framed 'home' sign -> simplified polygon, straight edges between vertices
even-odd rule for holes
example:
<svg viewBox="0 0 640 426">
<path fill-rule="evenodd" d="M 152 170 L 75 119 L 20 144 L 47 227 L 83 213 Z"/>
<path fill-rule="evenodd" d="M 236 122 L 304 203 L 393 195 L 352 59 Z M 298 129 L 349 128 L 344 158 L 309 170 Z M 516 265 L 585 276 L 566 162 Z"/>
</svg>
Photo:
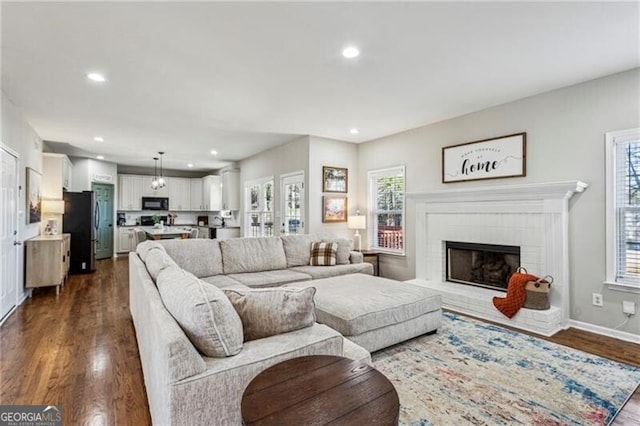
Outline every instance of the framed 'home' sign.
<svg viewBox="0 0 640 426">
<path fill-rule="evenodd" d="M 493 179 L 522 176 L 526 176 L 526 132 L 460 144 L 442 148 L 442 182 L 446 183 L 486 179 Z"/>
</svg>

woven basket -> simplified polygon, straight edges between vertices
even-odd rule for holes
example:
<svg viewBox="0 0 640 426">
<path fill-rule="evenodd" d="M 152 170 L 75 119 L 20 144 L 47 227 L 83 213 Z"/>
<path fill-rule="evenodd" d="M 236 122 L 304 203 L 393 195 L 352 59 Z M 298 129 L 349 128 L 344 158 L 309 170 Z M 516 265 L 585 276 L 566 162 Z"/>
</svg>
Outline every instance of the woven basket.
<svg viewBox="0 0 640 426">
<path fill-rule="evenodd" d="M 525 285 L 526 297 L 524 308 L 539 310 L 548 310 L 550 307 L 550 288 L 553 278 L 549 276 L 534 281 L 530 281 Z"/>
</svg>

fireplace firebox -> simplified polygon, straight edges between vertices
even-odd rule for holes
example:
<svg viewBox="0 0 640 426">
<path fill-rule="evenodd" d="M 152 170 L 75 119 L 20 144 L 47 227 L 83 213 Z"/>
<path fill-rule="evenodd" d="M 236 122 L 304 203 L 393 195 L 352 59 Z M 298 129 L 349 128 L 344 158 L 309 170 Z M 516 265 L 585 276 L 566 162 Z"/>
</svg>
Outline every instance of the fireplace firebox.
<svg viewBox="0 0 640 426">
<path fill-rule="evenodd" d="M 465 242 L 445 241 L 446 263 L 446 281 L 493 289 L 501 291 L 506 291 L 510 277 L 520 265 L 520 246 L 515 246 L 471 243 Z"/>
</svg>

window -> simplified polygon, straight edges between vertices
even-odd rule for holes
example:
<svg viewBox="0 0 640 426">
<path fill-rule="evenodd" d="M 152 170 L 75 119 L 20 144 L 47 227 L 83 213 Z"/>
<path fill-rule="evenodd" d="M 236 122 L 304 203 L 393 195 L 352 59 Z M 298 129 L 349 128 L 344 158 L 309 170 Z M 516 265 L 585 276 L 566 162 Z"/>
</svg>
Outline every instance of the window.
<svg viewBox="0 0 640 426">
<path fill-rule="evenodd" d="M 274 182 L 273 177 L 269 177 L 248 182 L 245 183 L 245 229 L 244 233 L 246 237 L 254 237 L 273 236 L 273 188 Z"/>
<path fill-rule="evenodd" d="M 607 185 L 606 190 L 607 212 L 607 284 L 613 285 L 614 289 L 631 291 L 640 290 L 640 128 L 631 130 L 607 133 L 606 137 Z"/>
<path fill-rule="evenodd" d="M 392 168 L 372 171 L 368 172 L 369 192 L 369 222 L 371 223 L 369 239 L 371 248 L 389 253 L 404 254 L 404 204 L 405 182 L 405 166 L 400 166 Z"/>
</svg>

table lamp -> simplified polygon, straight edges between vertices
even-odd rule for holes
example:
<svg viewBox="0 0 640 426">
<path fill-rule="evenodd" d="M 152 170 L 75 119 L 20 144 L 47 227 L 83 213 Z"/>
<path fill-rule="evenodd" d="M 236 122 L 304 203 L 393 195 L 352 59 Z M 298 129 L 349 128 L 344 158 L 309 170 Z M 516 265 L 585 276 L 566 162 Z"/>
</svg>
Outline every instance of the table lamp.
<svg viewBox="0 0 640 426">
<path fill-rule="evenodd" d="M 64 214 L 64 200 L 43 200 L 41 208 L 42 208 L 42 212 L 51 216 L 48 220 L 45 230 L 45 235 L 58 235 L 58 219 L 52 215 L 60 215 Z"/>
<path fill-rule="evenodd" d="M 353 239 L 353 249 L 356 251 L 361 251 L 361 235 L 359 234 L 359 230 L 366 229 L 366 217 L 363 215 L 359 215 L 359 212 L 356 212 L 356 215 L 348 217 L 348 229 L 354 229 L 355 233 Z"/>
</svg>

